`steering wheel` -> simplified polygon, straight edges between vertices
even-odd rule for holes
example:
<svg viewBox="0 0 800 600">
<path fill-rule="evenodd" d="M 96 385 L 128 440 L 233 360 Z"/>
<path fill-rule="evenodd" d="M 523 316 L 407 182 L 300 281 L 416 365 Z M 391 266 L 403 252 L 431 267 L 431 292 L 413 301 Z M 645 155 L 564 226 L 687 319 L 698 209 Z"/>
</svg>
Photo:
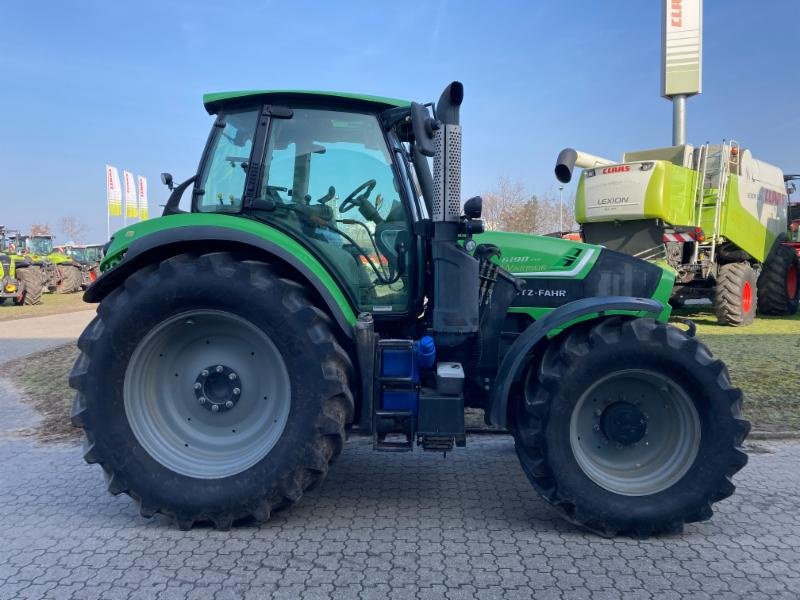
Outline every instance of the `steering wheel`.
<svg viewBox="0 0 800 600">
<path fill-rule="evenodd" d="M 344 199 L 339 207 L 339 212 L 346 212 L 352 208 L 356 207 L 360 207 L 363 202 L 368 199 L 369 196 L 377 183 L 375 179 L 370 179 L 359 186 Z"/>
</svg>

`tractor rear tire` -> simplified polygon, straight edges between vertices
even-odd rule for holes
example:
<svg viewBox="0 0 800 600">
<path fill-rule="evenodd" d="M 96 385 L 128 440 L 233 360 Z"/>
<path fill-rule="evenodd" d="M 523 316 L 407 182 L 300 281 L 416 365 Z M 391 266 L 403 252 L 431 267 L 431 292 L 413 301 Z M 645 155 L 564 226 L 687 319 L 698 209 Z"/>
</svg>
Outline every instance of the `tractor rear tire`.
<svg viewBox="0 0 800 600">
<path fill-rule="evenodd" d="M 800 303 L 800 259 L 792 248 L 781 244 L 767 260 L 758 279 L 758 310 L 759 314 L 782 316 L 796 314 Z"/>
<path fill-rule="evenodd" d="M 731 385 L 724 363 L 714 359 L 706 347 L 677 328 L 653 320 L 615 317 L 573 328 L 546 348 L 540 361 L 529 370 L 515 407 L 514 432 L 516 449 L 524 471 L 540 495 L 559 510 L 567 520 L 604 536 L 623 534 L 639 537 L 681 531 L 684 524 L 708 519 L 712 514 L 711 504 L 730 496 L 735 488 L 730 478 L 747 463 L 747 455 L 740 449 L 750 424 L 741 418 L 742 392 Z"/>
<path fill-rule="evenodd" d="M 15 298 L 15 303 L 19 305 L 37 305 L 41 304 L 43 289 L 42 273 L 39 267 L 34 266 L 22 267 L 24 268 L 17 267 L 16 272 L 16 277 L 22 285 L 22 290 L 21 297 Z"/>
<path fill-rule="evenodd" d="M 85 429 L 84 459 L 102 465 L 110 493 L 131 495 L 145 518 L 160 513 L 169 516 L 184 531 L 203 521 L 223 530 L 240 521 L 267 521 L 272 512 L 296 502 L 306 490 L 320 482 L 343 447 L 346 425 L 353 421 L 354 403 L 349 384 L 353 369 L 348 355 L 336 341 L 330 317 L 313 303 L 303 286 L 282 276 L 271 265 L 224 252 L 201 254 L 181 254 L 138 270 L 101 301 L 97 315 L 77 341 L 81 353 L 70 375 L 70 385 L 77 391 L 72 410 L 72 424 Z"/>
<path fill-rule="evenodd" d="M 78 266 L 66 265 L 60 265 L 56 267 L 59 274 L 60 281 L 56 287 L 55 292 L 59 294 L 68 294 L 80 291 L 82 286 L 82 277 L 80 269 Z"/>
<path fill-rule="evenodd" d="M 747 326 L 753 323 L 756 313 L 758 286 L 757 276 L 751 265 L 747 262 L 726 263 L 720 266 L 716 282 L 715 299 L 715 312 L 719 324 L 734 326 Z"/>
</svg>

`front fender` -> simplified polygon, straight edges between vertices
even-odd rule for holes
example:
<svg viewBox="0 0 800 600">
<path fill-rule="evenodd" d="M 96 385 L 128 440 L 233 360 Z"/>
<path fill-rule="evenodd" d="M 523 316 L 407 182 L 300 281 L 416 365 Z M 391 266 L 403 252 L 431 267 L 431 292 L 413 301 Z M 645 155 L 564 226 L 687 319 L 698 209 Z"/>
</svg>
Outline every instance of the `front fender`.
<svg viewBox="0 0 800 600">
<path fill-rule="evenodd" d="M 84 301 L 92 303 L 99 302 L 131 274 L 149 263 L 156 262 L 182 252 L 240 251 L 262 256 L 267 259 L 278 259 L 296 271 L 322 299 L 330 313 L 346 336 L 352 337 L 356 316 L 345 296 L 328 271 L 303 247 L 290 237 L 273 229 L 264 227 L 258 231 L 248 231 L 243 228 L 218 225 L 192 224 L 188 223 L 145 232 L 139 236 L 132 236 L 132 240 L 122 253 L 118 248 L 111 248 L 123 258 L 117 261 L 89 286 L 84 294 Z M 186 221 L 180 215 L 153 220 L 152 222 L 172 219 Z M 252 222 L 245 222 L 249 229 L 253 228 Z M 118 233 L 123 235 L 128 229 Z"/>
<path fill-rule="evenodd" d="M 663 311 L 664 305 L 653 299 L 619 296 L 585 298 L 571 302 L 555 309 L 528 327 L 514 342 L 506 353 L 499 367 L 490 399 L 490 404 L 487 411 L 489 423 L 503 428 L 507 427 L 507 412 L 509 395 L 512 384 L 526 366 L 525 361 L 528 354 L 553 331 L 557 332 L 569 326 L 576 321 L 602 317 L 612 314 L 629 314 L 637 316 L 649 315 L 656 317 Z"/>
</svg>

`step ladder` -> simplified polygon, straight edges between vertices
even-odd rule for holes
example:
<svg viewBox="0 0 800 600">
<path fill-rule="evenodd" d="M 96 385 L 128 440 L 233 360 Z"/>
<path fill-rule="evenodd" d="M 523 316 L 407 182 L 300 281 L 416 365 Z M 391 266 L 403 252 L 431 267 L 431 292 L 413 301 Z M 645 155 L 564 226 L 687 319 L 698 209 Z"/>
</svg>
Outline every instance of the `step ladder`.
<svg viewBox="0 0 800 600">
<path fill-rule="evenodd" d="M 728 182 L 732 171 L 738 175 L 741 150 L 737 141 L 724 141 L 718 146 L 711 146 L 707 143 L 699 148 L 696 163 L 698 176 L 695 184 L 693 213 L 695 227 L 701 227 L 707 216 L 711 214 L 712 230 L 704 229 L 705 241 L 695 244 L 693 263 L 698 264 L 702 252 L 705 258 L 703 268 L 704 274 L 715 263 L 716 251 L 721 238 L 720 234 L 721 222 Z"/>
<path fill-rule="evenodd" d="M 373 424 L 373 449 L 378 451 L 401 452 L 413 450 L 414 429 L 415 415 L 409 410 L 388 410 L 379 408 L 374 411 Z M 382 406 L 385 392 L 408 392 L 419 394 L 419 382 L 414 380 L 412 372 L 407 376 L 384 376 L 383 360 L 384 350 L 400 350 L 413 353 L 413 340 L 393 339 L 382 339 L 377 342 L 375 360 L 376 370 L 374 399 L 378 406 Z"/>
</svg>

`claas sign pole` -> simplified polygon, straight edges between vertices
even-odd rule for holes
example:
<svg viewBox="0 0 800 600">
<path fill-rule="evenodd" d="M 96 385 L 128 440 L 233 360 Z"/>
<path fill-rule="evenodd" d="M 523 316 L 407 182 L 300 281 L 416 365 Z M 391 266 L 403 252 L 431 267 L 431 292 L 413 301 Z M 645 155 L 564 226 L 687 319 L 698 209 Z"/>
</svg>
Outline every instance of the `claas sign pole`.
<svg viewBox="0 0 800 600">
<path fill-rule="evenodd" d="M 662 48 L 661 95 L 673 102 L 673 126 L 672 145 L 685 145 L 686 135 L 686 97 L 701 93 L 702 77 L 702 0 L 662 0 Z"/>
</svg>

